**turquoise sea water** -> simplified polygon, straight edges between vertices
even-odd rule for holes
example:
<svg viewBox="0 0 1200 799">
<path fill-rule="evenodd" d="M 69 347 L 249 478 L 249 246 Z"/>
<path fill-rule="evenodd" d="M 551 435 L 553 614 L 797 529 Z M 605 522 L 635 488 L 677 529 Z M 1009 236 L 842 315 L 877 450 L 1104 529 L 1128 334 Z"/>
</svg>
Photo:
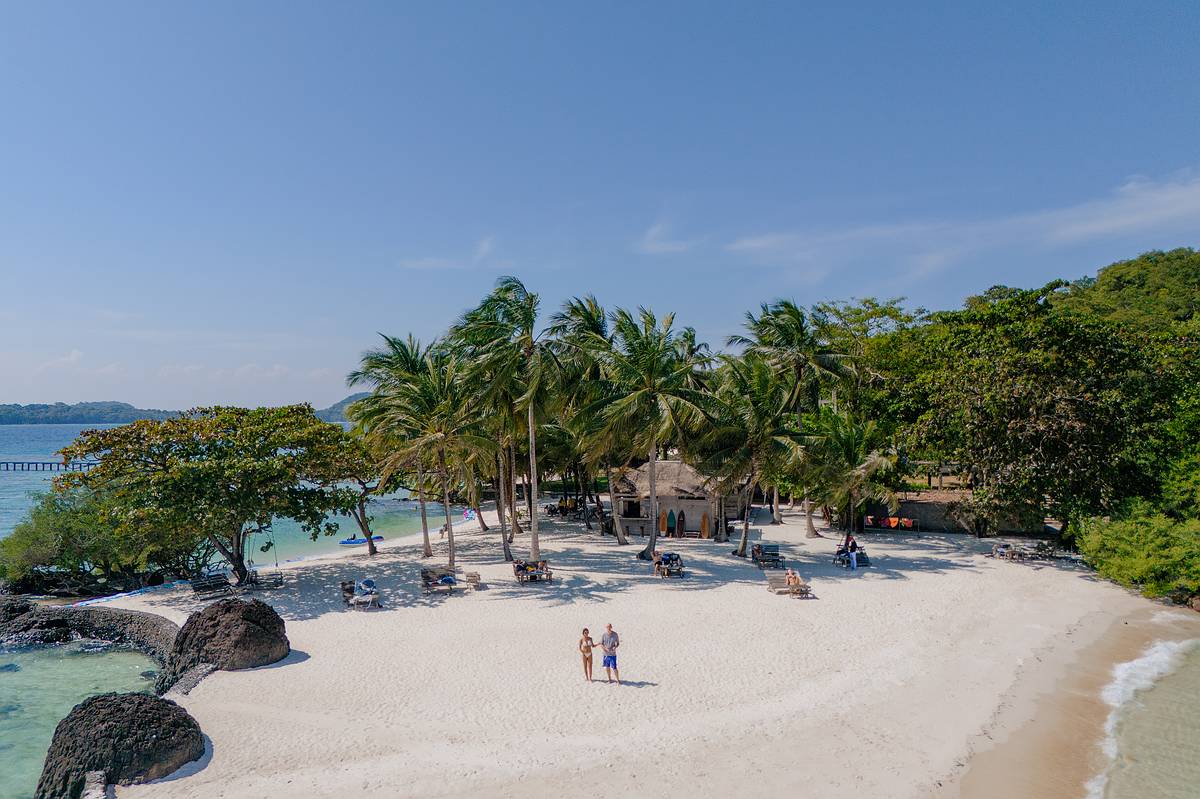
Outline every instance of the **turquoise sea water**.
<svg viewBox="0 0 1200 799">
<path fill-rule="evenodd" d="M 1109 769 L 1089 784 L 1089 799 L 1194 799 L 1200 795 L 1200 641 L 1158 641 L 1137 659 L 1114 669 L 1114 680 L 1105 688 L 1104 698 L 1113 709 L 1109 720 L 1105 749 L 1110 761 Z"/>
<path fill-rule="evenodd" d="M 247 551 L 259 566 L 272 566 L 276 559 L 282 561 L 328 553 L 344 549 L 337 544 L 338 539 L 359 535 L 357 526 L 351 518 L 339 517 L 340 532 L 333 536 L 322 536 L 313 542 L 293 521 L 283 520 L 276 521 L 270 536 L 260 536 Z M 52 425 L 0 425 L 0 460 L 28 460 L 45 461 L 58 460 L 55 452 L 68 444 L 83 430 L 99 427 L 95 425 L 56 424 Z M 7 536 L 30 508 L 32 492 L 48 490 L 55 474 L 48 472 L 0 472 L 0 538 Z M 389 540 L 419 533 L 421 528 L 418 504 L 407 500 L 405 493 L 373 500 L 371 507 L 374 531 Z M 427 503 L 430 529 L 437 531 L 443 523 L 441 504 Z M 275 551 L 263 553 L 258 549 L 271 538 L 275 539 Z M 462 522 L 463 508 L 452 507 L 451 512 L 456 525 Z"/>
<path fill-rule="evenodd" d="M 33 795 L 47 749 L 56 726 L 75 704 L 92 695 L 108 692 L 147 692 L 152 690 L 155 661 L 139 652 L 116 648 L 96 642 L 78 641 L 67 645 L 14 650 L 0 649 L 0 799 L 27 799 Z"/>
</svg>

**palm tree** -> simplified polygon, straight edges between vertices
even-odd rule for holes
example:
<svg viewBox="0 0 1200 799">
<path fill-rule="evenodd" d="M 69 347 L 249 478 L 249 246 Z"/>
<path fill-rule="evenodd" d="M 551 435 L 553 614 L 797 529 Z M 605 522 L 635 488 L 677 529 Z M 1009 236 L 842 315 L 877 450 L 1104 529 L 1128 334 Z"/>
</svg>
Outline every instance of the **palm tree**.
<svg viewBox="0 0 1200 799">
<path fill-rule="evenodd" d="M 481 397 L 516 397 L 512 405 L 525 411 L 529 443 L 530 479 L 530 559 L 540 559 L 537 506 L 538 486 L 537 417 L 553 387 L 554 358 L 547 333 L 536 328 L 540 299 L 515 277 L 501 277 L 492 292 L 474 309 L 466 313 L 451 331 L 451 340 L 470 353 L 473 373 L 481 379 Z"/>
<path fill-rule="evenodd" d="M 836 352 L 818 337 L 816 328 L 809 319 L 807 314 L 791 300 L 783 300 L 761 305 L 759 317 L 747 311 L 745 323 L 750 336 L 729 336 L 728 345 L 743 346 L 746 352 L 760 356 L 782 377 L 788 381 L 789 401 L 794 410 L 815 409 L 819 400 L 821 383 L 846 376 L 848 372 L 845 356 Z"/>
<path fill-rule="evenodd" d="M 790 408 L 798 413 L 804 410 L 815 410 L 819 405 L 821 384 L 848 376 L 852 371 L 844 355 L 836 352 L 818 335 L 817 328 L 803 309 L 790 300 L 781 300 L 774 303 L 761 305 L 758 317 L 749 311 L 746 315 L 746 326 L 750 336 L 735 335 L 728 338 L 728 345 L 743 346 L 747 354 L 754 354 L 764 359 L 787 384 Z M 778 486 L 772 484 L 772 524 L 782 523 Z"/>
<path fill-rule="evenodd" d="M 696 388 L 698 371 L 706 364 L 696 348 L 688 349 L 680 345 L 681 340 L 695 339 L 689 330 L 673 330 L 673 313 L 660 319 L 643 307 L 636 317 L 624 308 L 612 314 L 612 343 L 598 335 L 592 338 L 593 351 L 599 362 L 603 381 L 600 396 L 584 412 L 597 415 L 599 437 L 611 436 L 619 431 L 629 436 L 636 450 L 648 454 L 650 492 L 651 534 L 645 548 L 638 553 L 638 558 L 651 559 L 659 527 L 656 470 L 659 446 L 671 437 L 695 426 L 698 419 L 703 417 L 707 399 L 704 393 Z"/>
<path fill-rule="evenodd" d="M 423 369 L 430 350 L 424 347 L 410 334 L 406 339 L 380 334 L 384 342 L 381 347 L 363 352 L 359 368 L 347 375 L 347 385 L 351 387 L 368 385 L 376 388 L 401 385 Z M 407 465 L 407 471 L 415 476 L 415 487 L 420 508 L 423 542 L 422 556 L 427 558 L 433 555 L 429 534 L 426 499 L 427 487 L 425 476 L 425 453 L 416 452 Z M 367 397 L 367 404 L 359 409 L 359 414 L 370 414 L 374 398 Z M 388 450 L 394 451 L 401 443 L 394 441 L 382 445 Z M 347 418 L 357 418 L 353 404 L 347 410 Z M 375 440 L 379 441 L 383 434 L 377 434 Z"/>
<path fill-rule="evenodd" d="M 803 452 L 803 439 L 796 414 L 792 412 L 788 387 L 764 359 L 754 353 L 740 357 L 725 357 L 718 373 L 719 380 L 716 391 L 716 420 L 710 429 L 703 446 L 709 451 L 705 460 L 705 470 L 718 476 L 718 488 L 726 494 L 742 486 L 750 499 L 764 479 L 774 479 L 797 463 Z M 734 554 L 744 558 L 748 544 L 750 515 L 748 511 L 743 522 L 740 543 Z"/>
<path fill-rule="evenodd" d="M 560 388 L 564 426 L 574 449 L 573 457 L 576 468 L 586 476 L 590 486 L 595 470 L 603 468 L 610 486 L 612 482 L 611 466 L 616 443 L 612 438 L 599 435 L 598 414 L 586 412 L 597 405 L 605 386 L 598 355 L 611 347 L 607 312 L 592 295 L 566 301 L 561 310 L 552 316 L 548 330 L 560 370 Z M 595 493 L 596 514 L 603 529 L 605 523 L 605 512 L 597 489 Z M 629 544 L 622 529 L 613 522 L 613 531 L 619 545 Z"/>
<path fill-rule="evenodd" d="M 859 508 L 866 501 L 884 502 L 891 512 L 896 512 L 899 504 L 896 494 L 882 479 L 895 467 L 896 457 L 887 450 L 885 437 L 873 421 L 862 421 L 849 414 L 824 410 L 818 416 L 814 431 L 813 460 L 817 472 L 823 501 L 835 509 L 846 533 L 853 531 Z"/>
<path fill-rule="evenodd" d="M 452 468 L 459 469 L 495 457 L 495 443 L 483 433 L 481 415 L 465 378 L 465 367 L 452 353 L 434 349 L 427 353 L 421 368 L 403 380 L 384 384 L 354 406 L 355 420 L 365 431 L 368 441 L 377 439 L 394 447 L 383 461 L 384 479 L 425 453 L 430 454 L 440 482 L 449 552 L 448 564 L 453 568 L 455 560 L 455 541 L 450 506 L 450 480 Z"/>
</svg>

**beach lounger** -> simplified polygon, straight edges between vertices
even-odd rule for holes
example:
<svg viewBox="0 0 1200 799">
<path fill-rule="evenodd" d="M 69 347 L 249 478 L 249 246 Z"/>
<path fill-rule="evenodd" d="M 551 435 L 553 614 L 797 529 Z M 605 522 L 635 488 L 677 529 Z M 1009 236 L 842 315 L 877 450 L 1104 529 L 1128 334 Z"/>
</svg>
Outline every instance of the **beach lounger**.
<svg viewBox="0 0 1200 799">
<path fill-rule="evenodd" d="M 355 595 L 355 585 L 354 581 L 341 581 L 340 586 L 343 603 L 349 606 Z"/>
<path fill-rule="evenodd" d="M 673 577 L 684 577 L 684 568 L 682 558 L 676 553 L 663 553 L 661 560 L 657 565 L 656 572 L 659 576 L 664 578 Z"/>
<path fill-rule="evenodd" d="M 839 547 L 834 557 L 833 564 L 845 568 L 849 568 L 849 559 L 847 551 Z M 857 552 L 856 564 L 858 568 L 869 567 L 872 565 L 866 551 L 860 546 Z"/>
<path fill-rule="evenodd" d="M 552 571 L 549 569 L 547 561 L 545 568 L 541 567 L 538 563 L 518 560 L 513 563 L 514 574 L 519 584 L 541 581 L 552 581 Z"/>
<path fill-rule="evenodd" d="M 756 544 L 752 549 L 752 560 L 758 565 L 760 569 L 771 568 L 783 568 L 785 564 L 780 555 L 778 545 L 768 545 Z"/>
<path fill-rule="evenodd" d="M 194 593 L 201 595 L 223 593 L 232 593 L 234 589 L 228 578 L 225 574 L 217 574 L 191 580 L 189 583 Z"/>
<path fill-rule="evenodd" d="M 767 589 L 773 593 L 791 595 L 802 597 L 808 597 L 812 596 L 811 586 L 808 582 L 802 579 L 798 585 L 788 585 L 786 581 L 786 575 L 775 573 L 767 576 Z"/>
<path fill-rule="evenodd" d="M 421 568 L 421 579 L 423 590 L 428 593 L 444 589 L 447 593 L 453 593 L 453 589 L 458 585 L 458 579 L 452 570 L 445 568 Z"/>
</svg>

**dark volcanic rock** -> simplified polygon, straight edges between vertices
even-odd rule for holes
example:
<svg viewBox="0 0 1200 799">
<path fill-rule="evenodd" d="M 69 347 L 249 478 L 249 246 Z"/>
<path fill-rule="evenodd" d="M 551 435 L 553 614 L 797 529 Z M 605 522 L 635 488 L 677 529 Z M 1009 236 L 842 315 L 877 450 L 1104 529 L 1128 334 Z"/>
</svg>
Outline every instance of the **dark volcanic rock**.
<svg viewBox="0 0 1200 799">
<path fill-rule="evenodd" d="M 291 650 L 285 631 L 284 622 L 272 607 L 258 600 L 225 599 L 217 602 L 192 615 L 179 632 L 164 670 L 159 675 L 157 689 L 162 693 L 188 670 L 205 662 L 223 670 L 237 670 L 266 665 L 283 659 Z"/>
<path fill-rule="evenodd" d="M 1190 602 L 1190 606 L 1194 611 L 1200 612 L 1200 594 L 1191 598 Z"/>
<path fill-rule="evenodd" d="M 18 597 L 4 597 L 0 599 L 0 625 L 4 625 L 10 622 L 14 619 L 31 611 L 35 608 L 35 604 L 26 599 Z"/>
<path fill-rule="evenodd" d="M 85 773 L 96 770 L 104 771 L 109 783 L 127 784 L 161 778 L 204 755 L 204 741 L 198 724 L 185 710 L 171 701 L 144 694 L 103 694 L 90 698 L 75 706 L 56 728 L 36 791 L 35 799 L 77 799 L 83 788 Z"/>
<path fill-rule="evenodd" d="M 0 644 L 15 646 L 62 643 L 76 637 L 97 639 L 110 642 L 133 644 L 162 663 L 168 655 L 179 630 L 178 626 L 163 617 L 152 614 L 114 608 L 58 606 L 39 606 L 20 598 L 0 598 Z"/>
</svg>

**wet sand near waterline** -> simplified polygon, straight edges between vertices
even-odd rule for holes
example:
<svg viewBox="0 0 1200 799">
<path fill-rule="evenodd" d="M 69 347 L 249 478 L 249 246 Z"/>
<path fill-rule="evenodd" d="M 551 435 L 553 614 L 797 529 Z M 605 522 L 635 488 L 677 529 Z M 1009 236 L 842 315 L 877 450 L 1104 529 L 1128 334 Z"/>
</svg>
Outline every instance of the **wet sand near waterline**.
<svg viewBox="0 0 1200 799">
<path fill-rule="evenodd" d="M 973 744 L 977 749 L 960 780 L 948 784 L 941 797 L 967 799 L 996 799 L 1018 796 L 1033 799 L 1067 799 L 1088 797 L 1088 783 L 1110 766 L 1102 747 L 1106 722 L 1112 709 L 1100 696 L 1113 679 L 1113 667 L 1138 659 L 1154 642 L 1187 640 L 1200 637 L 1200 615 L 1148 603 L 1123 618 L 1085 625 L 1079 632 L 1084 645 L 1073 657 L 1068 649 L 1058 657 L 1049 657 L 1014 685 L 995 724 Z"/>
</svg>

